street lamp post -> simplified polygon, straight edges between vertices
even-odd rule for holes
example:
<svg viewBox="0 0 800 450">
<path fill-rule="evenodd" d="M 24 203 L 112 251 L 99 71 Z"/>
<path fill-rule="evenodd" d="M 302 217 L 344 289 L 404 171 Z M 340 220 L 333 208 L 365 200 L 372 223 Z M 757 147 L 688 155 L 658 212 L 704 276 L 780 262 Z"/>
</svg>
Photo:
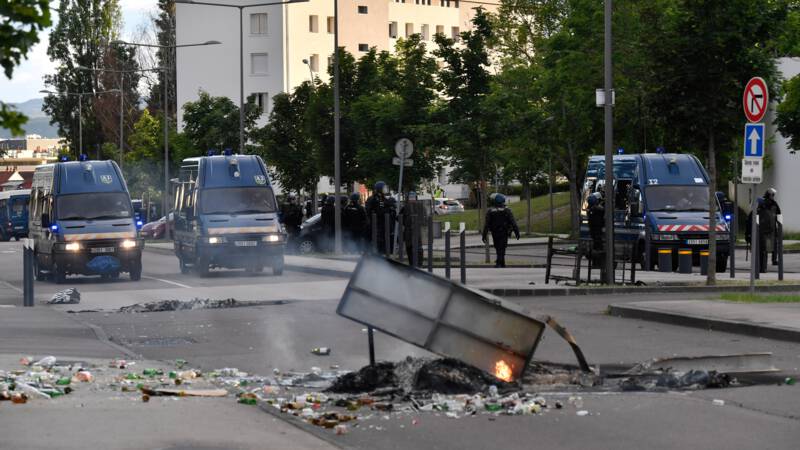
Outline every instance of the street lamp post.
<svg viewBox="0 0 800 450">
<path fill-rule="evenodd" d="M 612 148 L 613 144 L 613 111 L 612 107 L 613 95 L 612 39 L 612 22 L 613 0 L 605 0 L 604 19 L 604 116 L 605 128 L 604 133 L 605 155 L 605 229 L 606 236 L 605 257 L 605 282 L 610 285 L 614 283 L 615 276 L 613 267 L 614 257 L 614 190 L 613 181 L 614 177 Z"/>
<path fill-rule="evenodd" d="M 82 97 L 85 95 L 93 95 L 91 96 L 107 93 L 117 92 L 121 92 L 121 90 L 115 89 L 108 90 L 95 92 L 83 92 L 79 93 L 63 92 L 58 92 L 47 90 L 41 90 L 38 92 L 46 94 L 64 96 L 75 96 L 78 98 L 79 108 L 79 138 L 78 155 L 82 154 Z"/>
<path fill-rule="evenodd" d="M 168 122 L 168 101 L 169 67 L 154 69 L 163 71 L 163 108 L 164 148 L 164 189 L 162 197 L 162 213 L 166 216 L 168 206 L 169 180 L 169 165 Z M 215 45 L 221 44 L 221 42 L 213 40 L 200 43 L 173 45 L 161 45 L 155 44 L 133 43 L 119 40 L 115 40 L 110 43 L 116 45 L 122 45 L 142 47 L 163 48 L 176 48 Z"/>
<path fill-rule="evenodd" d="M 248 8 L 297 3 L 306 2 L 310 0 L 293 0 L 274 2 L 241 5 L 189 0 L 175 0 L 175 3 L 179 4 L 198 5 L 237 8 L 239 11 L 239 54 L 240 58 L 239 77 L 240 91 L 239 114 L 239 133 L 240 153 L 245 154 L 244 123 L 244 95 L 243 54 L 243 9 Z"/>
<path fill-rule="evenodd" d="M 333 88 L 334 96 L 334 175 L 335 213 L 334 232 L 335 244 L 334 248 L 337 255 L 342 253 L 341 207 L 340 195 L 341 183 L 340 142 L 340 86 L 339 35 L 338 0 L 334 0 L 334 84 Z"/>
</svg>

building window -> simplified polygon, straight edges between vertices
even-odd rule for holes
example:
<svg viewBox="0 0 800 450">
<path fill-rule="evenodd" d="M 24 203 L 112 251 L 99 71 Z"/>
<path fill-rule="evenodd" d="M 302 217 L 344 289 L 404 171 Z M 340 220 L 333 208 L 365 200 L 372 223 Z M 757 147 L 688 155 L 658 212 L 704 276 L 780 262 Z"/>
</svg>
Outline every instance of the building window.
<svg viewBox="0 0 800 450">
<path fill-rule="evenodd" d="M 392 38 L 397 38 L 398 36 L 398 23 L 396 22 L 390 22 L 389 25 L 389 37 Z"/>
<path fill-rule="evenodd" d="M 327 31 L 329 34 L 333 34 L 335 29 L 334 17 L 328 15 L 327 20 Z"/>
<path fill-rule="evenodd" d="M 442 25 L 437 25 L 436 28 L 436 34 L 444 34 L 444 26 Z"/>
<path fill-rule="evenodd" d="M 310 60 L 309 64 L 312 71 L 317 72 L 319 71 L 319 55 L 317 54 L 313 54 L 310 56 Z"/>
<path fill-rule="evenodd" d="M 268 30 L 267 26 L 268 22 L 268 13 L 255 13 L 250 15 L 250 35 L 266 35 Z"/>
<path fill-rule="evenodd" d="M 451 28 L 451 36 L 453 40 L 458 41 L 460 36 L 460 31 L 459 27 L 455 26 Z"/>
<path fill-rule="evenodd" d="M 313 33 L 317 33 L 319 31 L 318 28 L 318 16 L 316 15 L 310 15 L 309 18 L 309 31 Z"/>
<path fill-rule="evenodd" d="M 421 39 L 424 40 L 429 40 L 430 38 L 429 29 L 429 25 L 425 24 L 424 23 L 421 27 Z"/>
<path fill-rule="evenodd" d="M 359 45 L 358 43 L 358 50 L 361 52 L 367 52 L 369 51 L 369 47 L 368 44 L 364 43 L 360 43 Z"/>
<path fill-rule="evenodd" d="M 251 53 L 251 75 L 264 75 L 268 74 L 268 53 Z"/>
<path fill-rule="evenodd" d="M 405 26 L 405 37 L 407 38 L 414 34 L 414 27 L 413 23 L 406 23 Z"/>
<path fill-rule="evenodd" d="M 264 92 L 259 93 L 254 93 L 255 98 L 255 102 L 261 109 L 263 115 L 268 115 L 269 97 L 268 93 Z"/>
<path fill-rule="evenodd" d="M 333 64 L 334 60 L 332 56 L 328 56 L 327 61 L 327 70 L 330 70 L 333 66 Z"/>
<path fill-rule="evenodd" d="M 364 5 L 359 5 L 358 8 L 358 14 L 368 14 L 368 7 Z"/>
</svg>

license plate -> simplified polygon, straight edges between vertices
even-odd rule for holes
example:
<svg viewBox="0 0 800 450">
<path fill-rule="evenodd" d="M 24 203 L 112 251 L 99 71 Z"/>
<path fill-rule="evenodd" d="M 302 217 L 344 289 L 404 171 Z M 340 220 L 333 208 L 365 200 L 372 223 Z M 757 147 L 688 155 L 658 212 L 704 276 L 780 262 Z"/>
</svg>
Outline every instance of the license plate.
<svg viewBox="0 0 800 450">
<path fill-rule="evenodd" d="M 688 245 L 708 245 L 708 239 L 689 239 L 686 241 Z"/>
<path fill-rule="evenodd" d="M 18 230 L 20 229 L 23 229 L 23 226 L 17 226 L 13 228 Z"/>
<path fill-rule="evenodd" d="M 240 247 L 255 247 L 259 244 L 258 243 L 257 241 L 235 241 L 235 246 Z"/>
<path fill-rule="evenodd" d="M 90 248 L 90 253 L 95 253 L 93 254 L 100 253 L 112 253 L 116 250 L 115 249 L 114 247 L 99 247 L 95 248 Z"/>
</svg>

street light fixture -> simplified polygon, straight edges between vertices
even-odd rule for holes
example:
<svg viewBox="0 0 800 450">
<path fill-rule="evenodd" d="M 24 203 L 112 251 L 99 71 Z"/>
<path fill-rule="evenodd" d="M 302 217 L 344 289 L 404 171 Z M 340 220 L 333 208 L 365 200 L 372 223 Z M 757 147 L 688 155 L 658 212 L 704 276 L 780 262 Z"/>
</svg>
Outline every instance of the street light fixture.
<svg viewBox="0 0 800 450">
<path fill-rule="evenodd" d="M 164 189 L 162 197 L 162 212 L 165 216 L 168 208 L 169 178 L 169 165 L 168 122 L 168 92 L 169 78 L 168 80 L 169 71 L 167 67 L 155 69 L 163 71 L 163 107 L 164 149 Z M 212 40 L 201 43 L 170 45 L 164 45 L 128 42 L 120 40 L 114 40 L 109 43 L 112 45 L 120 45 L 140 47 L 169 48 L 195 47 L 199 46 L 216 45 L 221 44 L 221 42 Z"/>
<path fill-rule="evenodd" d="M 79 103 L 79 142 L 78 153 L 79 155 L 83 153 L 82 144 L 82 97 L 85 95 L 92 95 L 92 96 L 100 94 L 116 92 L 122 92 L 118 89 L 110 89 L 110 90 L 91 92 L 72 93 L 70 92 L 59 92 L 47 90 L 40 90 L 39 92 L 44 94 L 64 96 L 77 96 Z"/>
<path fill-rule="evenodd" d="M 247 8 L 307 2 L 310 0 L 292 0 L 273 2 L 259 3 L 239 5 L 201 1 L 187 0 L 175 0 L 176 4 L 198 5 L 237 8 L 239 11 L 239 42 L 240 46 L 239 50 L 240 62 L 240 87 L 239 118 L 239 141 L 240 145 L 239 149 L 240 153 L 245 154 L 244 123 L 244 103 L 243 46 L 243 10 Z"/>
</svg>

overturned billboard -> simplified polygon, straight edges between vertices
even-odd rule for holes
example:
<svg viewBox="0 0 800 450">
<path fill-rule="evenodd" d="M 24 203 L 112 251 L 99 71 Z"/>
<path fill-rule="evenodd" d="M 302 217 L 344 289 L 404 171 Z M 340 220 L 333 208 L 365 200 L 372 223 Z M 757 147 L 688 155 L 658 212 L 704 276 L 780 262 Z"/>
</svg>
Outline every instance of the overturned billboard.
<svg viewBox="0 0 800 450">
<path fill-rule="evenodd" d="M 456 358 L 488 372 L 505 381 L 512 381 L 521 377 L 541 338 L 546 322 L 531 315 L 519 306 L 484 292 L 472 289 L 435 275 L 377 256 L 365 255 L 358 264 L 337 308 L 338 314 L 443 356 Z"/>
</svg>

